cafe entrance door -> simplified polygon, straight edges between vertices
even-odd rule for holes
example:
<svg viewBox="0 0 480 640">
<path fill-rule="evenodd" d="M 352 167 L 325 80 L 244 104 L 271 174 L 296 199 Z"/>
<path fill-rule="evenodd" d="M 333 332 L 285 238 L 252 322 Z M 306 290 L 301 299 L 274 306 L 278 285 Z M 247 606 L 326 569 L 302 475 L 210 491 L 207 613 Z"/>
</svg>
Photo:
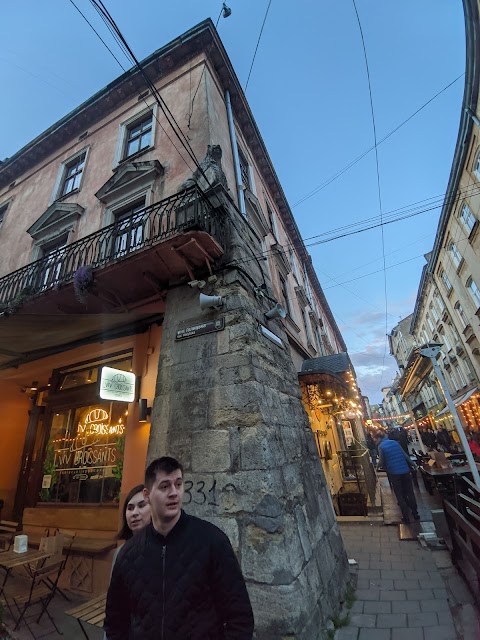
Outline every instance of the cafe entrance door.
<svg viewBox="0 0 480 640">
<path fill-rule="evenodd" d="M 43 453 L 47 436 L 46 429 L 45 410 L 45 406 L 36 405 L 32 407 L 27 428 L 18 481 L 13 511 L 13 517 L 15 521 L 21 521 L 24 508 L 35 506 L 38 499 L 38 491 L 42 470 Z"/>
</svg>

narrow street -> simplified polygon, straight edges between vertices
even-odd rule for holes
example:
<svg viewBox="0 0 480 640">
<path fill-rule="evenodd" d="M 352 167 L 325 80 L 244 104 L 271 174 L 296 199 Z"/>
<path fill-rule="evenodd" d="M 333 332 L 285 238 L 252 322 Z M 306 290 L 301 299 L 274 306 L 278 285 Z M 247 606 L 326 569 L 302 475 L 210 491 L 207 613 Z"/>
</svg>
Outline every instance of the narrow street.
<svg viewBox="0 0 480 640">
<path fill-rule="evenodd" d="M 341 532 L 349 558 L 359 563 L 351 569 L 356 585 L 356 599 L 350 611 L 349 625 L 337 629 L 334 640 L 478 640 L 480 636 L 480 623 L 478 613 L 475 609 L 473 598 L 463 580 L 452 565 L 449 551 L 424 549 L 417 540 L 401 540 L 399 532 L 401 514 L 384 473 L 379 475 L 384 513 L 384 524 L 340 524 Z M 441 509 L 441 501 L 438 496 L 429 496 L 420 480 L 419 488 L 415 490 L 421 521 L 426 530 L 432 527 L 432 509 Z"/>
</svg>

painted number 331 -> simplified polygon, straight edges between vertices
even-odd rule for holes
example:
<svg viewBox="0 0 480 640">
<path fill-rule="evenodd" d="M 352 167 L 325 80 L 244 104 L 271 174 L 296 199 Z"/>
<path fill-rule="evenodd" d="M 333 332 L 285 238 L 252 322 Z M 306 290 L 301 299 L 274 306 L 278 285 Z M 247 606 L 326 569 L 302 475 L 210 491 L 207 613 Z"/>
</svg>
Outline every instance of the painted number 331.
<svg viewBox="0 0 480 640">
<path fill-rule="evenodd" d="M 185 506 L 192 502 L 198 505 L 219 506 L 216 497 L 216 480 L 214 480 L 210 488 L 206 489 L 206 482 L 202 480 L 195 482 L 189 480 L 185 480 L 184 502 Z"/>
</svg>

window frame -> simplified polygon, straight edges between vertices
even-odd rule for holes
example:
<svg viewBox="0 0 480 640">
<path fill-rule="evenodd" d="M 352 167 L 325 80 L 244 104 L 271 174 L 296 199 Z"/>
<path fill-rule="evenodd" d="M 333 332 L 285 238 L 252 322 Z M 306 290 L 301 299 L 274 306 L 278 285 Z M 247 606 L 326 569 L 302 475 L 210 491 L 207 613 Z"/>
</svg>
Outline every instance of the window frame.
<svg viewBox="0 0 480 640">
<path fill-rule="evenodd" d="M 126 162 L 155 148 L 155 144 L 157 119 L 157 110 L 158 106 L 155 102 L 153 105 L 139 109 L 124 121 L 120 123 L 117 138 L 117 144 L 114 156 L 113 165 L 114 169 L 124 162 Z M 148 114 L 151 114 L 150 145 L 128 156 L 126 155 L 128 131 L 147 118 Z"/>
<path fill-rule="evenodd" d="M 82 188 L 86 171 L 90 148 L 90 146 L 86 146 L 81 149 L 61 162 L 57 174 L 49 204 L 53 204 L 55 202 L 66 198 L 80 192 Z M 70 167 L 75 164 L 82 155 L 84 155 L 83 165 L 78 186 L 64 194 L 63 191 L 67 178 L 67 173 Z"/>
<path fill-rule="evenodd" d="M 457 301 L 454 306 L 454 309 L 456 312 L 464 329 L 469 325 L 469 323 L 467 317 L 463 308 L 459 301 Z"/>
<path fill-rule="evenodd" d="M 243 187 L 253 193 L 255 193 L 252 187 L 253 183 L 253 177 L 251 171 L 251 166 L 248 160 L 247 155 L 240 147 L 241 146 L 237 145 L 238 156 L 239 162 L 240 175 L 242 182 Z"/>
<path fill-rule="evenodd" d="M 288 294 L 288 280 L 284 278 L 281 274 L 277 272 L 279 280 L 280 290 L 282 297 L 282 301 L 284 304 L 284 308 L 288 316 L 292 318 L 292 313 L 291 306 Z"/>
<path fill-rule="evenodd" d="M 474 157 L 474 161 L 472 167 L 472 171 L 475 176 L 480 180 L 480 147 L 477 151 L 476 155 Z"/>
<path fill-rule="evenodd" d="M 476 308 L 480 308 L 480 290 L 470 274 L 466 281 L 466 288 L 473 302 L 477 304 Z M 475 289 L 471 286 L 474 285 Z"/>
<path fill-rule="evenodd" d="M 442 269 L 440 273 L 440 278 L 447 292 L 447 295 L 450 295 L 453 289 L 453 287 L 444 269 Z"/>
<path fill-rule="evenodd" d="M 447 245 L 447 249 L 451 260 L 457 271 L 463 263 L 463 257 L 460 252 L 456 244 L 453 240 L 450 240 Z"/>
<path fill-rule="evenodd" d="M 11 201 L 11 200 L 6 201 L 0 204 L 0 229 L 1 229 L 4 223 Z"/>
<path fill-rule="evenodd" d="M 470 237 L 477 223 L 477 219 L 473 213 L 468 203 L 464 202 L 460 208 L 458 216 L 459 221 L 467 232 L 467 237 Z M 473 221 L 472 225 L 467 224 L 467 219 L 472 219 Z M 465 216 L 464 214 L 465 210 L 467 210 L 469 215 Z"/>
</svg>

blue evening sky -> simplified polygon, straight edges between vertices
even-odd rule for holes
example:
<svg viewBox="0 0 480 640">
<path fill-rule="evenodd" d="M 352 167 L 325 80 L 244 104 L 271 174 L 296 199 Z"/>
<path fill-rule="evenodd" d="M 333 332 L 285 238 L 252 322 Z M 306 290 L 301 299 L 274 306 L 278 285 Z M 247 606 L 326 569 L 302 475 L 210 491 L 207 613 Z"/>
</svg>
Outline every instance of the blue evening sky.
<svg viewBox="0 0 480 640">
<path fill-rule="evenodd" d="M 373 134 L 365 62 L 352 0 L 272 0 L 247 92 L 250 105 L 291 206 L 373 145 Z M 121 69 L 68 0 L 19 0 L 2 5 L 0 31 L 1 124 L 0 159 L 9 156 L 121 73 Z M 424 260 L 421 256 L 432 248 L 440 209 L 434 210 L 384 227 L 385 257 L 387 268 L 388 315 L 386 324 L 381 232 L 379 228 L 309 248 L 316 269 L 355 366 L 362 391 L 375 403 L 381 399 L 380 386 L 390 383 L 397 367 L 385 344 L 385 331 L 412 312 Z M 463 9 L 461 0 L 406 0 L 402 2 L 357 0 L 369 61 L 378 139 L 383 137 L 465 70 Z M 463 77 L 378 148 L 383 213 L 445 193 L 457 135 L 463 89 Z M 379 215 L 375 157 L 372 151 L 335 181 L 293 209 L 304 239 Z M 106 0 L 106 4 L 133 50 L 140 60 L 207 17 L 216 22 L 222 5 L 218 0 L 182 0 L 177 2 Z M 244 87 L 269 0 L 229 0 L 232 16 L 220 19 L 218 30 L 241 83 Z M 87 0 L 75 0 L 124 65 L 123 56 Z"/>
</svg>

